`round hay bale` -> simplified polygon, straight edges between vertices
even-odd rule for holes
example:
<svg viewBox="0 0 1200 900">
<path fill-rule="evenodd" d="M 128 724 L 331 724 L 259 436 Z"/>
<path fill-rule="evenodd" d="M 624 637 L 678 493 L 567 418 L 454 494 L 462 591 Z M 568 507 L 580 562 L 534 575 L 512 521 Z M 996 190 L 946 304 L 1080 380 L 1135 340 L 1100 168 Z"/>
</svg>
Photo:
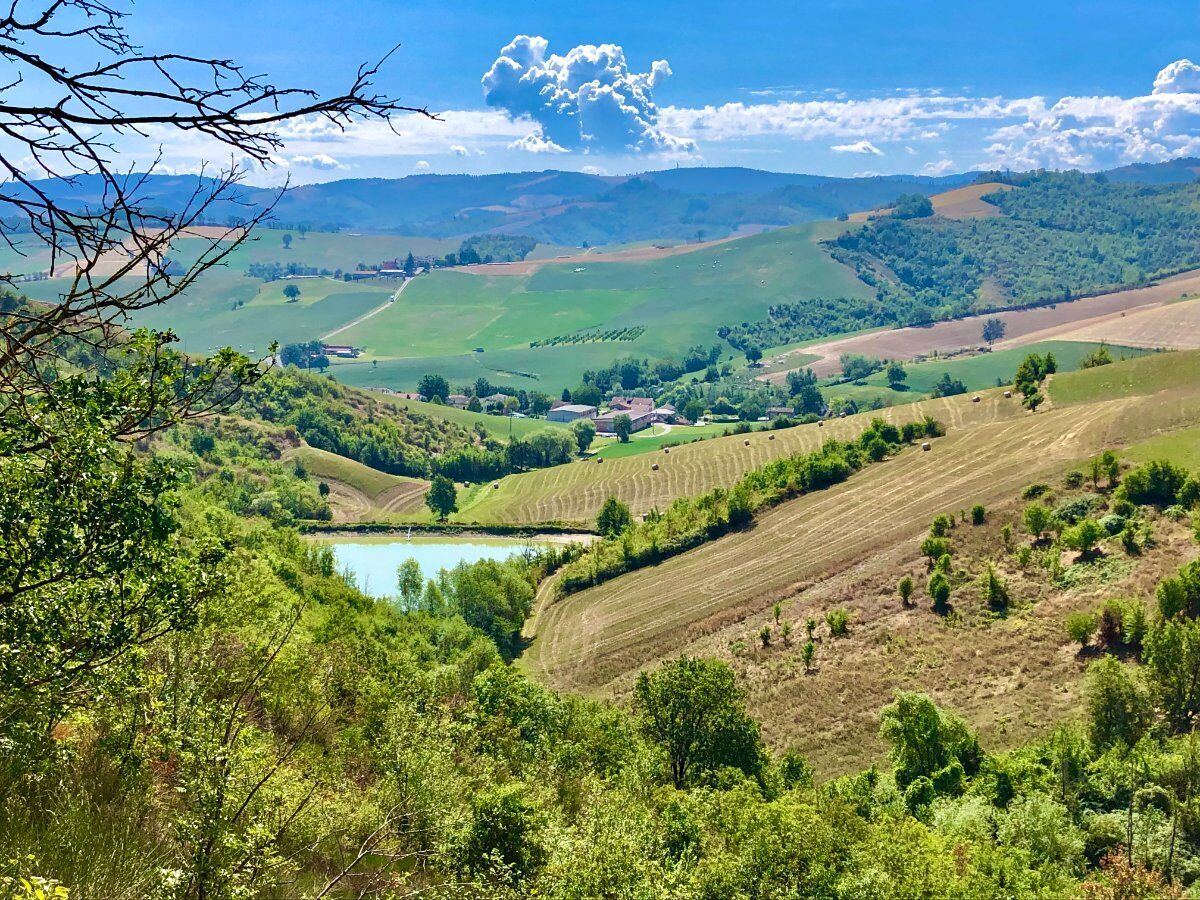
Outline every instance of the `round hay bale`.
<svg viewBox="0 0 1200 900">
<path fill-rule="evenodd" d="M 493 489 L 499 489 L 500 485 L 498 481 L 492 484 Z"/>
<path fill-rule="evenodd" d="M 775 436 L 776 435 L 772 434 L 768 436 L 768 440 L 772 441 L 775 440 Z"/>
<path fill-rule="evenodd" d="M 975 395 L 971 398 L 973 403 L 977 403 L 981 402 L 981 398 L 979 395 Z"/>
<path fill-rule="evenodd" d="M 921 446 L 923 451 L 931 451 L 931 446 L 930 442 L 923 442 Z"/>
<path fill-rule="evenodd" d="M 599 464 L 603 463 L 604 459 L 603 457 L 598 457 L 597 460 L 597 464 Z"/>
<path fill-rule="evenodd" d="M 750 442 L 751 443 L 749 439 L 745 439 L 744 442 L 744 446 L 750 446 Z"/>
<path fill-rule="evenodd" d="M 817 424 L 818 424 L 818 427 L 823 427 L 823 420 L 819 420 Z"/>
<path fill-rule="evenodd" d="M 658 471 L 659 467 L 658 463 L 653 463 L 651 467 L 652 471 Z"/>
<path fill-rule="evenodd" d="M 664 447 L 663 450 L 664 454 L 669 454 L 670 452 L 670 448 L 668 447 Z"/>
<path fill-rule="evenodd" d="M 1010 390 L 1005 390 L 1003 394 L 1004 398 L 1009 399 L 1012 397 L 1012 391 Z"/>
</svg>

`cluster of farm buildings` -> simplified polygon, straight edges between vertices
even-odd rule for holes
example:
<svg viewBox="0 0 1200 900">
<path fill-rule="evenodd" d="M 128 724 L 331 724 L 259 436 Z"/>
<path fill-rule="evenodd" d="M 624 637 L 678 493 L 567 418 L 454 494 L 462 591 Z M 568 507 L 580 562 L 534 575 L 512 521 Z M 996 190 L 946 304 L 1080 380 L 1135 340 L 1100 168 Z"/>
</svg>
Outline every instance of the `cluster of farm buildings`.
<svg viewBox="0 0 1200 900">
<path fill-rule="evenodd" d="M 629 417 L 632 432 L 639 431 L 658 423 L 669 424 L 687 424 L 671 405 L 656 406 L 651 398 L 617 396 L 612 399 L 603 413 L 595 406 L 560 402 L 556 402 L 547 413 L 546 420 L 567 423 L 582 419 L 589 419 L 595 424 L 598 434 L 615 434 L 615 420 L 622 415 Z"/>
</svg>

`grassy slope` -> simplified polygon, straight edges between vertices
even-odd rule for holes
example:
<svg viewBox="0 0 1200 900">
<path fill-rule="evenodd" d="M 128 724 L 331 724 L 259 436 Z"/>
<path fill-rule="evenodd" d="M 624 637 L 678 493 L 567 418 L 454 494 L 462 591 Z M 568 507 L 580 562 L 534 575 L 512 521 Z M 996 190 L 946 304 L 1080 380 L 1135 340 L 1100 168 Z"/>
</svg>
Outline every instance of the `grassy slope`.
<svg viewBox="0 0 1200 900">
<path fill-rule="evenodd" d="M 820 672 L 804 676 L 794 644 L 763 664 L 742 666 L 753 704 L 775 746 L 797 745 L 821 762 L 842 769 L 871 758 L 878 709 L 898 686 L 926 690 L 964 710 L 1001 745 L 1039 733 L 1072 707 L 1081 670 L 1061 633 L 1061 615 L 1105 593 L 1068 592 L 1029 613 L 964 633 L 948 629 L 924 609 L 902 610 L 893 595 L 896 578 L 909 569 L 921 586 L 925 572 L 916 557 L 920 537 L 933 515 L 965 509 L 977 502 L 1006 509 L 1004 521 L 1019 521 L 1019 489 L 1033 480 L 1050 480 L 1103 447 L 1120 447 L 1200 423 L 1200 379 L 1156 379 L 1162 357 L 1149 357 L 1109 368 L 1132 368 L 1133 396 L 1061 403 L 1031 416 L 991 391 L 979 405 L 962 396 L 945 401 L 938 415 L 952 428 L 927 454 L 913 448 L 829 490 L 802 497 L 767 513 L 751 528 L 662 563 L 552 603 L 544 589 L 541 608 L 527 631 L 535 640 L 522 662 L 526 669 L 554 686 L 590 693 L 623 693 L 636 670 L 679 651 L 744 657 L 737 647 L 752 647 L 773 603 L 780 601 L 797 637 L 807 615 L 820 620 L 828 607 L 850 605 L 859 621 L 872 620 L 877 626 L 850 641 L 822 644 Z M 1126 572 L 1130 594 L 1144 589 L 1154 578 L 1141 570 Z M 1179 553 L 1196 553 L 1186 536 L 1163 566 L 1178 565 Z M 1200 365 L 1200 353 L 1175 359 L 1177 371 Z M 826 426 L 837 431 L 861 428 L 861 417 Z M 955 603 L 973 601 L 972 574 Z M 1137 397 L 1165 386 L 1150 404 Z M 1070 682 L 1039 677 L 1052 670 Z M 1001 516 L 991 516 L 997 532 Z"/>
<path fill-rule="evenodd" d="M 835 293 L 867 297 L 870 290 L 820 249 L 816 242 L 842 226 L 837 223 L 817 223 L 762 234 L 675 256 L 636 262 L 546 265 L 529 276 L 483 276 L 441 271 L 412 286 L 394 307 L 346 335 L 348 341 L 362 344 L 380 361 L 377 369 L 363 363 L 338 366 L 337 377 L 349 383 L 409 388 L 424 371 L 440 371 L 453 381 L 481 368 L 528 374 L 513 381 L 520 386 L 559 387 L 576 383 L 582 371 L 626 354 L 677 358 L 691 345 L 715 343 L 717 326 L 763 317 L 770 304 Z M 647 331 L 635 342 L 528 348 L 528 342 L 586 328 L 607 328 L 642 325 Z M 482 345 L 484 354 L 471 352 Z"/>
<path fill-rule="evenodd" d="M 884 372 L 877 372 L 865 380 L 866 385 L 840 384 L 824 389 L 828 398 L 849 397 L 861 404 L 882 396 L 889 403 L 912 402 L 918 394 L 926 397 L 945 372 L 963 383 L 970 392 L 995 387 L 999 378 L 1005 385 L 1010 383 L 1020 362 L 1030 353 L 1044 354 L 1053 353 L 1061 373 L 1077 369 L 1082 358 L 1097 348 L 1099 344 L 1068 341 L 1047 341 L 1026 346 L 967 357 L 907 364 L 905 368 L 908 374 L 905 391 L 896 391 L 888 387 Z M 1144 356 L 1148 351 L 1135 348 L 1111 347 L 1114 358 Z"/>
<path fill-rule="evenodd" d="M 570 424 L 549 421 L 535 418 L 516 418 L 473 412 L 463 409 L 418 401 L 400 399 L 386 395 L 377 395 L 383 400 L 398 407 L 433 418 L 446 420 L 467 428 L 472 428 L 477 425 L 482 426 L 491 436 L 500 440 L 506 440 L 510 437 L 524 437 L 548 428 L 557 429 L 568 429 Z"/>
<path fill-rule="evenodd" d="M 290 452 L 289 459 L 302 465 L 312 478 L 330 485 L 330 503 L 335 512 L 335 521 L 344 522 L 401 520 L 406 521 L 423 521 L 432 517 L 423 501 L 429 483 L 422 480 L 391 475 L 329 452 L 305 446 Z"/>
<path fill-rule="evenodd" d="M 133 325 L 175 330 L 187 350 L 196 352 L 227 345 L 243 351 L 264 352 L 271 339 L 283 343 L 310 340 L 347 323 L 383 302 L 397 288 L 395 283 L 382 281 L 370 284 L 303 279 L 297 282 L 302 292 L 301 303 L 282 305 L 282 282 L 267 284 L 244 274 L 250 263 L 292 262 L 319 268 L 353 270 L 359 262 L 370 264 L 397 257 L 402 258 L 409 252 L 443 254 L 458 247 L 458 242 L 401 236 L 310 233 L 302 240 L 296 235 L 290 250 L 283 250 L 280 230 L 263 229 L 227 257 L 223 266 L 210 270 L 182 295 L 159 307 L 144 310 L 133 317 Z M 62 278 L 24 285 L 22 289 L 35 299 L 56 299 L 67 283 Z M 207 242 L 193 238 L 177 241 L 177 253 L 182 262 L 196 255 Z M 241 309 L 233 309 L 238 300 L 246 303 Z"/>
</svg>

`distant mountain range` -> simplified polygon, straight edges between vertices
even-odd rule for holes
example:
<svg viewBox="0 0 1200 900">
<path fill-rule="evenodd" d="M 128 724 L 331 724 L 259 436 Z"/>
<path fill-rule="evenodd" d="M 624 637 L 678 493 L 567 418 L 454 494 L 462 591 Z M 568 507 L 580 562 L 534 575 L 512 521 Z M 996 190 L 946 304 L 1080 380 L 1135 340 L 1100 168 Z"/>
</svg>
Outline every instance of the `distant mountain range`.
<svg viewBox="0 0 1200 900">
<path fill-rule="evenodd" d="M 211 216 L 222 223 L 275 203 L 273 217 L 286 227 L 390 233 L 432 237 L 462 237 L 487 232 L 529 235 L 544 243 L 578 246 L 610 244 L 659 239 L 717 238 L 744 229 L 781 226 L 823 219 L 886 205 L 902 193 L 934 194 L 970 183 L 980 176 L 974 172 L 935 177 L 906 175 L 842 178 L 731 167 L 688 167 L 624 176 L 605 176 L 555 170 L 487 175 L 417 175 L 396 179 L 348 179 L 289 188 L 281 198 L 277 189 L 242 186 L 235 198 L 213 207 Z M 1158 185 L 1196 180 L 1200 159 L 1180 159 L 1164 163 L 1125 166 L 1106 174 L 1114 180 Z M 142 191 L 147 203 L 168 210 L 183 209 L 203 182 L 196 176 L 162 176 L 147 177 Z M 83 207 L 103 203 L 100 179 L 82 177 L 70 183 L 54 180 L 39 183 L 39 188 L 67 203 Z"/>
</svg>

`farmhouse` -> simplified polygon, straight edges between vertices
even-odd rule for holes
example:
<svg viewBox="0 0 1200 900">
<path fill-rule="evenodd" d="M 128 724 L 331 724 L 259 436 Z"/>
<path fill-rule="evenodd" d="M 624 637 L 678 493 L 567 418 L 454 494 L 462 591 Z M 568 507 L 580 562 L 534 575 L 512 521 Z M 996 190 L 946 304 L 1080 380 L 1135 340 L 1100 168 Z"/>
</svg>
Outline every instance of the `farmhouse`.
<svg viewBox="0 0 1200 900">
<path fill-rule="evenodd" d="M 599 434 L 615 434 L 614 422 L 619 415 L 625 415 L 629 417 L 631 424 L 631 430 L 635 432 L 649 427 L 653 422 L 653 415 L 652 411 L 640 412 L 611 411 L 595 419 L 595 424 Z"/>
<path fill-rule="evenodd" d="M 784 417 L 790 417 L 794 415 L 793 409 L 785 406 L 773 406 L 767 408 L 765 412 L 769 418 Z"/>
<path fill-rule="evenodd" d="M 326 356 L 331 356 L 339 358 L 357 358 L 362 352 L 361 348 L 357 348 L 347 345 L 336 345 L 322 344 L 322 353 Z"/>
<path fill-rule="evenodd" d="M 595 406 L 576 404 L 562 404 L 550 410 L 547 414 L 547 420 L 557 422 L 570 422 L 585 418 L 594 419 L 598 413 Z"/>
<path fill-rule="evenodd" d="M 615 412 L 637 413 L 641 414 L 651 412 L 654 408 L 654 404 L 651 398 L 632 397 L 616 396 L 609 402 L 609 409 Z"/>
<path fill-rule="evenodd" d="M 469 405 L 470 398 L 463 394 L 451 394 L 446 399 L 447 404 L 455 408 L 464 409 Z"/>
</svg>

